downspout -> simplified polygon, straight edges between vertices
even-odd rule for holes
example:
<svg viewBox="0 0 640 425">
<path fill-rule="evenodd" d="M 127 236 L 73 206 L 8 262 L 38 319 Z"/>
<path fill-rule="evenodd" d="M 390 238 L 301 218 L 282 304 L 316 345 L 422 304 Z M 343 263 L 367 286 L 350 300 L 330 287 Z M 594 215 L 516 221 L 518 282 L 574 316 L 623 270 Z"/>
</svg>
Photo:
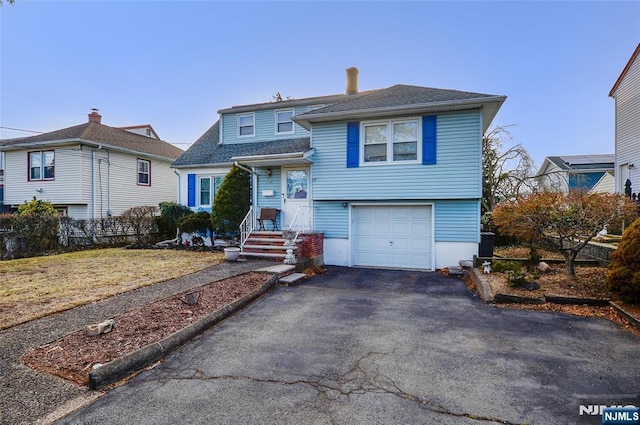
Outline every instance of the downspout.
<svg viewBox="0 0 640 425">
<path fill-rule="evenodd" d="M 92 150 L 91 176 L 92 186 L 92 219 L 95 223 L 96 211 L 96 198 L 95 175 L 95 150 Z M 93 227 L 92 237 L 95 244 L 96 241 L 95 226 Z"/>
<path fill-rule="evenodd" d="M 95 220 L 96 214 L 96 210 L 95 205 L 96 201 L 95 174 L 95 150 L 92 150 L 91 157 L 92 155 L 91 171 L 92 193 L 92 208 L 91 217 L 94 221 Z"/>
<path fill-rule="evenodd" d="M 110 174 L 110 151 L 107 151 L 107 216 L 111 216 L 113 214 L 112 213 L 110 205 L 111 183 Z"/>
<path fill-rule="evenodd" d="M 181 175 L 177 172 L 176 168 L 172 168 L 174 173 L 177 177 L 177 200 L 180 205 L 181 203 L 181 178 L 180 180 Z"/>
</svg>

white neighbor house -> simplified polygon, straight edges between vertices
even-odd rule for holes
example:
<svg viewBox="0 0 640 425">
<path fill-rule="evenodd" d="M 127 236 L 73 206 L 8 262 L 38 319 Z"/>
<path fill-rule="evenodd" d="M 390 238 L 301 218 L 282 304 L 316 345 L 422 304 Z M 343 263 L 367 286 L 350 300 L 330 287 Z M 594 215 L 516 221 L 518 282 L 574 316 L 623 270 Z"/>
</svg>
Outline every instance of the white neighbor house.
<svg viewBox="0 0 640 425">
<path fill-rule="evenodd" d="M 632 192 L 636 194 L 640 193 L 640 45 L 639 43 L 608 95 L 613 98 L 615 103 L 615 168 L 617 176 L 615 186 L 617 193 L 625 193 L 625 183 L 628 179 L 631 183 Z"/>
<path fill-rule="evenodd" d="M 100 114 L 93 110 L 87 123 L 42 134 L 23 138 L 0 140 L 0 152 L 4 153 L 5 164 L 4 175 L 4 208 L 15 209 L 20 205 L 35 198 L 51 202 L 62 213 L 76 219 L 98 219 L 112 215 L 116 216 L 135 206 L 158 206 L 159 202 L 176 200 L 176 177 L 169 165 L 182 154 L 182 150 L 162 140 L 102 124 Z"/>
</svg>

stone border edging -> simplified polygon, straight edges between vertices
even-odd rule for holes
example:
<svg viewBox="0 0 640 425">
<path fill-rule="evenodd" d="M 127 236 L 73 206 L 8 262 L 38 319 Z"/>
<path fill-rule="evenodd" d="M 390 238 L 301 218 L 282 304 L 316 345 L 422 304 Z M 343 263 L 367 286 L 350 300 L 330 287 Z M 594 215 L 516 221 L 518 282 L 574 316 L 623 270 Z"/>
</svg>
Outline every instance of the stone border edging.
<svg viewBox="0 0 640 425">
<path fill-rule="evenodd" d="M 570 304 L 581 305 L 585 304 L 593 306 L 611 306 L 621 318 L 625 319 L 633 326 L 640 330 L 640 320 L 636 318 L 615 302 L 607 299 L 594 299 L 554 296 L 544 296 L 540 298 L 532 298 L 513 296 L 499 293 L 494 296 L 489 283 L 478 269 L 472 267 L 470 275 L 477 288 L 481 299 L 486 303 L 503 303 L 508 302 L 532 304 L 543 304 L 547 302 L 551 302 L 559 304 Z"/>
<path fill-rule="evenodd" d="M 96 390 L 116 382 L 136 372 L 158 360 L 204 331 L 240 310 L 262 295 L 275 287 L 279 278 L 278 274 L 273 274 L 269 281 L 261 287 L 228 305 L 184 328 L 179 330 L 157 342 L 145 346 L 121 358 L 109 362 L 90 372 L 89 377 L 89 389 Z"/>
<path fill-rule="evenodd" d="M 621 306 L 615 302 L 610 300 L 610 304 L 614 309 L 619 316 L 626 320 L 633 326 L 640 330 L 640 321 L 628 312 Z"/>
</svg>

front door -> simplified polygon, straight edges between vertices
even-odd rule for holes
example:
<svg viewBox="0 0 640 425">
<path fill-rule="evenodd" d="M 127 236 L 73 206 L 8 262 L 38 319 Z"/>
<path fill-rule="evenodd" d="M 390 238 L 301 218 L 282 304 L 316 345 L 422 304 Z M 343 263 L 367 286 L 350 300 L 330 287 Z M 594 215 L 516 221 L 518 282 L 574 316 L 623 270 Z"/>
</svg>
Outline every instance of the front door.
<svg viewBox="0 0 640 425">
<path fill-rule="evenodd" d="M 290 226 L 293 230 L 310 230 L 311 228 L 310 188 L 309 167 L 283 167 L 282 172 L 282 186 L 283 190 L 282 195 L 282 228 L 287 230 Z"/>
</svg>

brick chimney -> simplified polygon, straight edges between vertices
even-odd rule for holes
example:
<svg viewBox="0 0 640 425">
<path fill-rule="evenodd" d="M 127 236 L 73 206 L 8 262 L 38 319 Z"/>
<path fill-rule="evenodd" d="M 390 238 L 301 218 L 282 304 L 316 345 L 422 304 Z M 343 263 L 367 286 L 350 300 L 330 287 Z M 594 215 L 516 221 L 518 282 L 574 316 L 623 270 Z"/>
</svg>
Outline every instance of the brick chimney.
<svg viewBox="0 0 640 425">
<path fill-rule="evenodd" d="M 92 108 L 92 112 L 89 114 L 88 115 L 88 122 L 91 123 L 96 123 L 101 124 L 101 120 L 102 116 L 98 113 L 98 109 Z"/>
<path fill-rule="evenodd" d="M 346 95 L 358 94 L 358 69 L 355 67 L 351 67 L 346 69 L 347 74 L 347 78 Z"/>
</svg>

